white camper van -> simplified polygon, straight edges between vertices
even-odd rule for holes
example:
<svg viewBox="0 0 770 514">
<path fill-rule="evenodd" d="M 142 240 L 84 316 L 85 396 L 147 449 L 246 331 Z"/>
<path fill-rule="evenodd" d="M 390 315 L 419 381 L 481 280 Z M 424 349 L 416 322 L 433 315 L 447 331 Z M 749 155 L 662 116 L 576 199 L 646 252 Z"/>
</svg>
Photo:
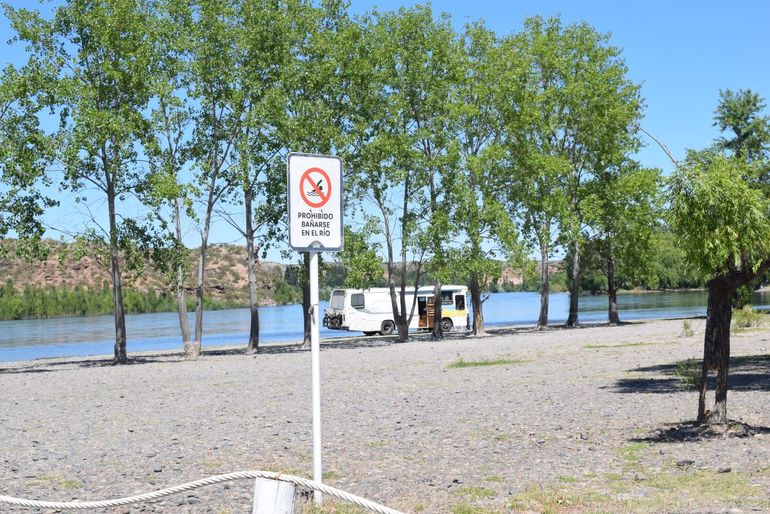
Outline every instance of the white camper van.
<svg viewBox="0 0 770 514">
<path fill-rule="evenodd" d="M 392 334 L 396 330 L 389 288 L 371 288 L 366 290 L 354 289 L 336 289 L 331 292 L 330 304 L 323 317 L 323 325 L 328 328 L 363 332 L 367 335 L 379 334 L 384 335 Z M 441 288 L 442 308 L 442 330 L 449 331 L 456 327 L 467 328 L 469 321 L 466 296 L 467 290 L 466 286 L 448 285 Z M 434 286 L 419 287 L 417 294 L 417 300 L 409 329 L 427 330 L 432 329 L 434 313 Z M 414 288 L 409 288 L 406 292 L 406 299 L 407 314 L 411 310 L 414 299 Z"/>
</svg>

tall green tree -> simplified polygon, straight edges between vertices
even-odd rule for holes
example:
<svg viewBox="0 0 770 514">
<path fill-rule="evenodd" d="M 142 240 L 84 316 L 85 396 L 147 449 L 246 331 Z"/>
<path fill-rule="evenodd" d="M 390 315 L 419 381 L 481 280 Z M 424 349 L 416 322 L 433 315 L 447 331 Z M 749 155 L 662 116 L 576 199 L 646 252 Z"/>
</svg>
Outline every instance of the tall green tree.
<svg viewBox="0 0 770 514">
<path fill-rule="evenodd" d="M 356 42 L 360 34 L 358 27 L 352 23 L 346 12 L 344 2 L 337 0 L 324 0 L 313 6 L 311 2 L 296 2 L 305 5 L 295 8 L 295 15 L 289 27 L 293 38 L 292 59 L 282 70 L 281 79 L 286 101 L 284 122 L 278 130 L 284 148 L 289 151 L 327 155 L 332 154 L 342 157 L 345 180 L 349 169 L 346 151 L 351 107 L 350 92 L 352 77 L 362 72 L 350 64 L 362 56 L 356 56 Z M 309 273 L 310 253 L 301 255 L 303 269 L 302 278 L 303 294 L 304 346 L 309 347 L 311 326 Z M 274 229 L 276 225 L 269 221 L 268 230 Z"/>
<path fill-rule="evenodd" d="M 502 260 L 508 260 L 521 255 L 516 226 L 504 207 L 495 188 L 496 176 L 505 173 L 504 124 L 495 102 L 498 89 L 498 78 L 504 65 L 498 39 L 495 34 L 480 23 L 468 25 L 463 35 L 462 64 L 463 77 L 458 82 L 457 98 L 453 105 L 455 110 L 454 136 L 460 152 L 460 160 L 457 170 L 448 175 L 444 185 L 454 190 L 449 201 L 452 225 L 446 228 L 454 234 L 455 244 L 460 236 L 463 242 L 450 250 L 450 261 L 454 276 L 461 276 L 469 286 L 473 314 L 472 331 L 477 337 L 485 334 L 481 292 L 502 274 Z"/>
<path fill-rule="evenodd" d="M 258 351 L 259 335 L 258 294 L 256 279 L 256 268 L 259 257 L 258 240 L 274 235 L 276 204 L 265 207 L 273 192 L 275 176 L 271 172 L 284 148 L 290 144 L 294 133 L 286 130 L 290 124 L 292 92 L 287 85 L 296 79 L 291 74 L 297 71 L 300 62 L 310 67 L 314 65 L 313 56 L 303 55 L 309 40 L 315 40 L 320 29 L 321 9 L 317 9 L 309 2 L 269 3 L 248 0 L 237 3 L 231 43 L 236 49 L 235 58 L 236 74 L 234 87 L 241 129 L 235 134 L 233 171 L 234 183 L 230 200 L 242 207 L 244 214 L 243 223 L 236 222 L 230 214 L 224 215 L 246 240 L 250 314 L 250 332 L 247 351 L 254 352 Z"/>
<path fill-rule="evenodd" d="M 431 252 L 438 258 L 436 241 L 429 227 L 437 227 L 446 214 L 440 206 L 442 200 L 437 166 L 447 155 L 447 142 L 439 131 L 445 128 L 443 114 L 437 105 L 439 91 L 446 92 L 448 71 L 448 50 L 435 47 L 438 42 L 452 43 L 447 19 L 436 20 L 429 8 L 419 5 L 412 8 L 383 13 L 375 12 L 361 19 L 353 54 L 349 58 L 351 118 L 351 166 L 358 173 L 347 182 L 353 185 L 359 199 L 372 204 L 380 223 L 379 232 L 384 241 L 387 282 L 390 289 L 393 317 L 380 330 L 386 334 L 397 328 L 399 341 L 407 341 L 409 324 L 414 313 L 416 298 L 407 306 L 407 287 L 417 288 L 425 270 L 424 265 Z M 410 271 L 415 272 L 413 281 L 409 279 Z M 434 90 L 429 81 L 436 81 Z"/>
<path fill-rule="evenodd" d="M 608 319 L 611 324 L 620 324 L 617 300 L 617 292 L 621 284 L 630 285 L 649 284 L 654 273 L 655 257 L 657 253 L 657 233 L 660 218 L 661 181 L 659 170 L 640 168 L 637 163 L 631 161 L 609 168 L 595 171 L 594 178 L 587 186 L 587 195 L 583 204 L 584 215 L 593 232 L 589 243 L 594 247 L 587 267 L 597 269 L 605 275 L 608 300 Z"/>
<path fill-rule="evenodd" d="M 565 25 L 557 18 L 534 17 L 525 20 L 523 31 L 508 38 L 504 45 L 509 57 L 500 105 L 506 116 L 508 146 L 512 168 L 509 204 L 512 212 L 519 211 L 525 233 L 540 253 L 541 285 L 541 307 L 538 326 L 543 328 L 548 322 L 548 260 L 556 244 L 561 243 L 570 247 L 572 278 L 568 327 L 578 323 L 578 306 L 581 244 L 584 239 L 585 219 L 581 204 L 586 194 L 585 186 L 597 166 L 605 167 L 636 147 L 637 143 L 633 128 L 640 114 L 639 88 L 626 77 L 627 69 L 617 48 L 609 45 L 608 38 L 585 23 Z"/>
<path fill-rule="evenodd" d="M 720 127 L 733 127 L 734 139 L 720 141 L 719 145 L 728 150 L 727 156 L 717 151 L 690 152 L 684 164 L 678 168 L 671 178 L 668 196 L 670 207 L 668 215 L 672 230 L 690 260 L 709 276 L 707 314 L 697 422 L 722 425 L 728 421 L 727 402 L 732 301 L 737 289 L 753 282 L 770 268 L 770 200 L 764 177 L 770 143 L 767 139 L 755 145 L 753 138 L 743 138 L 741 127 L 752 127 L 756 120 L 764 120 L 753 133 L 768 133 L 768 118 L 759 111 L 764 108 L 764 101 L 750 101 L 746 109 L 745 99 L 758 99 L 754 93 L 745 90 L 737 95 L 722 93 L 715 117 Z M 709 371 L 717 371 L 715 403 L 709 412 L 706 408 L 707 379 Z M 741 113 L 728 123 L 723 123 L 726 113 Z"/>
<path fill-rule="evenodd" d="M 149 129 L 143 145 L 151 167 L 147 186 L 143 192 L 143 202 L 149 207 L 149 215 L 159 226 L 165 241 L 157 267 L 167 272 L 176 294 L 176 305 L 184 353 L 192 353 L 187 301 L 186 282 L 189 265 L 189 252 L 183 241 L 185 213 L 192 214 L 192 201 L 196 190 L 188 182 L 187 170 L 191 161 L 191 141 L 189 134 L 193 120 L 193 110 L 189 101 L 189 49 L 191 45 L 187 24 L 190 14 L 188 3 L 175 0 L 165 0 L 157 5 L 155 12 L 153 36 L 157 55 L 155 72 L 151 78 L 150 87 L 154 105 L 149 112 Z"/>
<path fill-rule="evenodd" d="M 456 104 L 460 101 L 458 84 L 462 81 L 464 72 L 461 45 L 447 15 L 434 16 L 429 6 L 418 6 L 410 10 L 402 10 L 390 25 L 396 44 L 390 47 L 394 64 L 391 69 L 391 80 L 397 91 L 409 145 L 405 152 L 410 170 L 420 169 L 426 180 L 428 207 L 424 215 L 427 231 L 426 236 L 430 251 L 428 270 L 434 283 L 432 338 L 436 340 L 442 339 L 445 325 L 442 313 L 441 287 L 448 275 L 447 253 L 449 240 L 447 236 L 452 230 L 449 216 L 456 199 L 451 182 L 457 177 L 460 145 L 457 139 L 457 113 Z"/>
<path fill-rule="evenodd" d="M 92 242 L 104 245 L 108 252 L 114 301 L 115 332 L 114 363 L 127 363 L 125 322 L 121 272 L 122 250 L 129 246 L 136 227 L 132 221 L 121 219 L 118 212 L 121 202 L 142 185 L 143 173 L 139 165 L 137 148 L 147 127 L 143 114 L 149 103 L 149 77 L 153 74 L 154 54 L 149 29 L 153 15 L 147 3 L 128 0 L 92 2 L 72 0 L 56 8 L 52 20 L 47 20 L 34 11 L 6 8 L 6 13 L 18 35 L 18 39 L 28 44 L 30 58 L 43 63 L 51 72 L 52 79 L 45 84 L 49 105 L 59 116 L 59 127 L 56 135 L 58 160 L 63 164 L 64 172 L 60 187 L 78 194 L 95 194 L 101 196 L 107 207 L 104 224 L 92 219 L 94 229 L 87 231 Z"/>
<path fill-rule="evenodd" d="M 210 231 L 215 209 L 236 184 L 234 165 L 237 159 L 236 145 L 243 128 L 243 98 L 238 86 L 238 46 L 233 44 L 238 20 L 238 4 L 233 0 L 201 0 L 194 3 L 183 23 L 191 35 L 189 83 L 189 96 L 195 106 L 193 117 L 193 137 L 191 153 L 195 172 L 194 183 L 198 192 L 202 211 L 198 216 L 200 241 L 195 290 L 195 321 L 193 341 L 187 348 L 186 355 L 193 358 L 200 354 L 203 334 L 203 300 L 205 288 L 205 277 Z"/>
<path fill-rule="evenodd" d="M 555 26 L 544 32 L 542 18 L 527 19 L 523 32 L 505 37 L 501 45 L 505 66 L 501 67 L 496 105 L 503 119 L 505 135 L 503 142 L 506 153 L 508 173 L 499 174 L 501 197 L 512 220 L 520 222 L 526 243 L 539 253 L 540 291 L 540 307 L 537 327 L 541 329 L 548 326 L 549 302 L 549 260 L 555 250 L 559 225 L 567 214 L 569 202 L 564 186 L 571 168 L 569 162 L 558 150 L 559 134 L 550 128 L 563 126 L 560 118 L 558 79 L 554 71 L 558 63 L 550 38 L 558 36 L 559 27 Z"/>
</svg>

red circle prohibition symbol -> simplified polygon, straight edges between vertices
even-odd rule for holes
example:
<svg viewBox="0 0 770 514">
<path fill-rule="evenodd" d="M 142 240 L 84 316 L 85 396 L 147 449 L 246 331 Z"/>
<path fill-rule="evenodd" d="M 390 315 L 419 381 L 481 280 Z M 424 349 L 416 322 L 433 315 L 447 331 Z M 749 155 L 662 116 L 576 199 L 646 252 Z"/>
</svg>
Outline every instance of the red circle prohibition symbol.
<svg viewBox="0 0 770 514">
<path fill-rule="evenodd" d="M 304 202 L 310 207 L 315 208 L 323 207 L 327 203 L 331 196 L 331 182 L 328 174 L 322 168 L 314 167 L 306 170 L 303 174 L 300 180 L 300 193 Z M 322 179 L 315 181 L 310 173 L 317 173 L 322 175 Z M 322 184 L 324 179 L 328 189 L 325 192 Z M 307 193 L 305 185 L 306 181 L 310 186 L 309 190 Z M 319 200 L 314 200 L 316 196 Z"/>
</svg>

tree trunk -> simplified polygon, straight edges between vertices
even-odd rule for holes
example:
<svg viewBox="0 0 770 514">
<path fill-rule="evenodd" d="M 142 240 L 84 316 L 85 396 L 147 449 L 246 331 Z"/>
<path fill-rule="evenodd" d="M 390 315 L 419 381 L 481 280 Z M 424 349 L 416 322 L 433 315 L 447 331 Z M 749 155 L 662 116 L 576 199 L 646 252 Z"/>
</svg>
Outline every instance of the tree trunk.
<svg viewBox="0 0 770 514">
<path fill-rule="evenodd" d="M 186 357 L 191 358 L 196 358 L 200 355 L 202 343 L 203 310 L 204 279 L 206 260 L 208 230 L 208 226 L 205 226 L 201 240 L 201 246 L 199 252 L 198 265 L 196 278 L 195 299 L 195 313 L 194 340 L 185 345 L 184 352 Z"/>
<path fill-rule="evenodd" d="M 256 275 L 256 265 L 257 257 L 254 244 L 253 213 L 252 210 L 252 191 L 248 184 L 244 191 L 244 205 L 246 213 L 245 227 L 246 237 L 248 276 L 250 319 L 250 331 L 247 349 L 248 353 L 257 353 L 259 346 L 259 316 L 257 298 Z"/>
<path fill-rule="evenodd" d="M 398 309 L 398 312 L 394 311 L 395 321 L 398 333 L 397 342 L 402 343 L 408 341 L 408 329 L 409 331 L 408 319 L 406 315 L 406 300 L 405 296 L 406 284 L 405 285 L 406 276 L 405 269 L 406 265 L 404 261 L 402 263 L 400 294 Z M 391 296 L 393 297 L 394 293 L 392 291 Z"/>
<path fill-rule="evenodd" d="M 440 340 L 444 339 L 444 336 L 441 324 L 443 314 L 442 313 L 442 306 L 443 304 L 441 294 L 441 282 L 437 280 L 434 289 L 434 310 L 432 334 L 432 340 Z"/>
<path fill-rule="evenodd" d="M 608 308 L 608 317 L 609 323 L 613 325 L 620 324 L 617 302 L 617 288 L 615 279 L 614 258 L 611 254 L 607 261 L 607 273 L 608 295 L 608 299 L 609 303 Z"/>
<path fill-rule="evenodd" d="M 481 291 L 477 274 L 473 274 L 470 281 L 470 287 L 471 301 L 473 312 L 473 321 L 472 332 L 474 336 L 481 336 L 485 335 L 483 316 L 483 303 L 481 299 Z"/>
<path fill-rule="evenodd" d="M 700 383 L 700 389 L 698 415 L 698 423 L 721 424 L 727 423 L 727 395 L 730 349 L 730 326 L 732 314 L 732 308 L 731 299 L 737 285 L 721 279 L 712 279 L 708 284 L 707 319 L 704 340 L 704 355 Z M 707 379 L 709 370 L 717 370 L 717 383 L 714 409 L 708 414 L 705 408 L 705 397 L 707 389 Z"/>
<path fill-rule="evenodd" d="M 569 327 L 575 327 L 579 325 L 578 315 L 580 284 L 580 243 L 579 238 L 576 237 L 573 243 L 572 270 L 569 314 L 565 325 Z"/>
<path fill-rule="evenodd" d="M 111 269 L 111 277 L 113 293 L 115 333 L 114 353 L 113 364 L 124 364 L 128 362 L 126 346 L 127 342 L 124 307 L 122 293 L 122 288 L 118 241 L 118 233 L 115 202 L 116 196 L 112 179 L 107 166 L 108 160 L 104 158 L 107 189 Z"/>
<path fill-rule="evenodd" d="M 311 348 L 311 328 L 312 318 L 310 314 L 311 301 L 310 296 L 310 279 L 309 275 L 310 261 L 310 255 L 308 251 L 303 254 L 303 274 L 304 278 L 302 286 L 303 286 L 303 300 L 302 304 L 304 331 L 302 348 Z"/>
<path fill-rule="evenodd" d="M 185 285 L 185 265 L 178 259 L 176 266 L 176 277 L 175 282 L 176 291 L 178 316 L 183 345 L 186 353 L 190 340 L 190 334 Z M 175 198 L 174 209 L 176 240 L 179 249 L 182 247 L 181 210 L 181 198 Z M 179 259 L 181 255 L 177 254 L 175 258 Z"/>
<path fill-rule="evenodd" d="M 203 230 L 201 236 L 201 244 L 199 256 L 196 283 L 196 290 L 194 339 L 190 344 L 185 347 L 185 355 L 189 358 L 196 358 L 200 355 L 202 346 L 204 281 L 205 273 L 207 250 L 211 218 L 213 210 L 215 197 L 213 186 L 216 178 L 214 175 L 210 188 L 205 217 Z"/>
<path fill-rule="evenodd" d="M 541 241 L 540 245 L 541 255 L 540 264 L 541 268 L 540 309 L 539 317 L 537 325 L 537 329 L 545 329 L 548 325 L 549 291 L 549 273 L 548 266 L 549 250 L 548 243 Z"/>
</svg>

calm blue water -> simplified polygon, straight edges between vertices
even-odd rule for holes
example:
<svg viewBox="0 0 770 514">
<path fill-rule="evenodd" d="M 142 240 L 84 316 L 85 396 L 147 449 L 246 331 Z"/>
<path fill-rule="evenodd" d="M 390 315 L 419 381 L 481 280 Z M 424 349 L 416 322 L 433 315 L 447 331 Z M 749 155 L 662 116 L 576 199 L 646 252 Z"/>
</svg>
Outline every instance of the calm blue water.
<svg viewBox="0 0 770 514">
<path fill-rule="evenodd" d="M 112 315 L 42 320 L 0 321 L 0 362 L 64 356 L 111 355 L 114 338 L 114 327 Z M 706 293 L 702 291 L 690 292 L 668 292 L 619 295 L 620 319 L 627 320 L 705 315 Z M 126 317 L 129 352 L 182 348 L 176 313 L 133 314 Z M 539 313 L 539 293 L 494 293 L 484 304 L 485 324 L 491 326 L 535 324 Z M 249 311 L 244 309 L 204 312 L 204 347 L 246 344 L 248 336 Z M 260 308 L 261 345 L 301 340 L 303 327 L 301 307 L 297 305 Z M 607 320 L 607 296 L 580 296 L 580 320 L 584 322 L 599 322 Z M 557 324 L 565 321 L 568 313 L 569 297 L 566 293 L 550 295 L 549 310 L 551 323 Z M 770 293 L 755 293 L 754 306 L 767 308 L 770 304 Z M 321 328 L 321 339 L 349 334 Z M 328 302 L 321 302 L 322 313 Z M 191 314 L 190 321 L 192 328 L 194 318 Z"/>
</svg>

